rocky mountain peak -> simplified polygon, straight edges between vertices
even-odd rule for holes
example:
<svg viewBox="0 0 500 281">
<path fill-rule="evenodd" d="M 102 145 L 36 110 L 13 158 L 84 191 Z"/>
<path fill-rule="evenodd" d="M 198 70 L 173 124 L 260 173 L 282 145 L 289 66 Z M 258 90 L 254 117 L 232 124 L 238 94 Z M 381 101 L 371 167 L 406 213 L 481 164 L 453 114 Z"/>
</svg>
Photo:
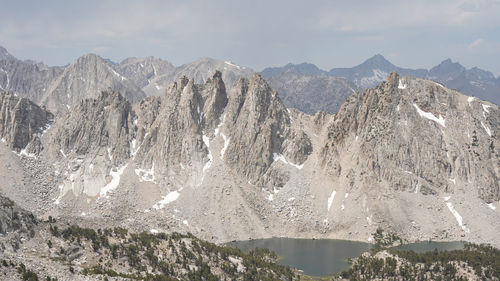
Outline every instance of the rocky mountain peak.
<svg viewBox="0 0 500 281">
<path fill-rule="evenodd" d="M 363 62 L 361 65 L 362 66 L 373 68 L 381 69 L 387 71 L 387 70 L 391 71 L 391 70 L 396 68 L 393 64 L 388 61 L 385 57 L 380 54 L 377 54 Z"/>
<path fill-rule="evenodd" d="M 102 58 L 95 54 L 88 54 L 79 58 L 72 64 L 65 68 L 63 73 L 48 87 L 41 102 L 57 115 L 62 114 L 71 107 L 76 105 L 83 99 L 95 97 L 100 93 L 109 89 L 122 93 L 129 100 L 134 103 L 141 99 L 146 95 L 134 83 L 114 70 L 113 67 Z"/>
<path fill-rule="evenodd" d="M 4 47 L 0 46 L 0 60 L 11 60 L 16 58 L 10 54 Z"/>
<path fill-rule="evenodd" d="M 440 64 L 430 69 L 429 74 L 432 77 L 440 77 L 440 80 L 444 81 L 449 80 L 455 77 L 467 69 L 461 65 L 461 64 L 457 62 L 454 62 L 449 58 L 440 63 Z"/>
<path fill-rule="evenodd" d="M 283 186 L 288 179 L 288 174 L 278 170 L 272 165 L 281 157 L 291 163 L 300 166 L 305 161 L 312 150 L 312 146 L 308 137 L 302 132 L 292 127 L 290 115 L 277 94 L 260 75 L 256 74 L 250 80 L 240 79 L 233 88 L 230 94 L 225 119 L 224 127 L 230 136 L 231 141 L 228 146 L 224 160 L 239 174 L 243 176 L 253 183 L 262 185 Z M 281 173 L 281 177 L 276 175 Z"/>
<path fill-rule="evenodd" d="M 500 177 L 500 154 L 496 149 L 500 144 L 495 136 L 500 128 L 498 106 L 463 95 L 434 82 L 410 77 L 402 77 L 392 72 L 388 80 L 362 94 L 353 95 L 342 107 L 329 127 L 329 141 L 323 149 L 324 158 L 332 174 L 342 177 L 347 170 L 366 171 L 376 180 L 391 184 L 394 190 L 411 187 L 426 194 L 450 193 L 470 185 L 476 187 L 475 191 L 484 201 L 497 200 L 500 195 L 498 181 Z M 360 161 L 354 169 L 352 163 L 342 162 L 345 151 L 359 151 Z"/>
</svg>

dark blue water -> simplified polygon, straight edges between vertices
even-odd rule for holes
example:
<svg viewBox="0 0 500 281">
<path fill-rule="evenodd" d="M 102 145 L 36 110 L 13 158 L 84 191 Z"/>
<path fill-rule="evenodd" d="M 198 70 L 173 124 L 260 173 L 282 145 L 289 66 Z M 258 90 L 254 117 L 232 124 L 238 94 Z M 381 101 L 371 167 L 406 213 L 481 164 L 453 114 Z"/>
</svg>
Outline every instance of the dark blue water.
<svg viewBox="0 0 500 281">
<path fill-rule="evenodd" d="M 371 249 L 374 245 L 368 243 L 344 240 L 324 239 L 319 239 L 315 240 L 309 239 L 271 238 L 269 239 L 264 239 L 233 242 L 227 244 L 230 246 L 237 247 L 244 251 L 248 251 L 257 248 L 267 248 L 277 253 L 280 258 L 279 262 L 284 265 L 288 265 L 294 268 L 302 270 L 305 274 L 315 276 L 323 276 L 338 273 L 349 268 L 348 259 L 360 256 L 363 253 Z M 412 250 L 418 252 L 432 251 L 436 248 L 439 250 L 451 250 L 463 248 L 464 242 L 419 242 L 402 246 L 396 248 L 403 250 Z"/>
</svg>

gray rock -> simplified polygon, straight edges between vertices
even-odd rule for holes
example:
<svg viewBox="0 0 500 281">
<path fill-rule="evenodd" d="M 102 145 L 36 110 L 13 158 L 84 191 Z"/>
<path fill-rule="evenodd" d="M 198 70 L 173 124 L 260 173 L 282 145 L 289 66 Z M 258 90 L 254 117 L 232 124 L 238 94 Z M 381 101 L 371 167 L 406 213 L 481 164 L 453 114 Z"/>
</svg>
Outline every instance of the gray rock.
<svg viewBox="0 0 500 281">
<path fill-rule="evenodd" d="M 487 202 L 500 200 L 500 163 L 499 142 L 497 136 L 500 129 L 500 113 L 496 105 L 465 96 L 456 91 L 450 90 L 435 82 L 408 77 L 402 78 L 393 72 L 388 80 L 377 87 L 351 97 L 345 102 L 328 129 L 328 139 L 322 149 L 324 166 L 334 175 L 342 177 L 352 168 L 357 173 L 353 185 L 365 185 L 383 182 L 395 190 L 416 190 L 428 194 L 435 194 L 439 192 L 454 192 L 456 184 L 465 183 L 474 187 L 480 198 Z M 357 160 L 350 163 L 343 162 L 344 155 L 356 151 L 352 157 Z"/>
<path fill-rule="evenodd" d="M 272 88 L 278 92 L 285 106 L 299 109 L 301 111 L 310 114 L 314 114 L 319 111 L 323 111 L 332 114 L 337 112 L 347 97 L 358 91 L 358 87 L 353 83 L 345 79 L 323 76 L 311 76 L 299 74 L 292 72 L 285 72 L 266 78 Z"/>
<path fill-rule="evenodd" d="M 100 57 L 94 54 L 89 54 L 79 58 L 72 64 L 65 68 L 62 74 L 50 84 L 40 101 L 41 104 L 46 105 L 48 109 L 56 115 L 62 114 L 68 110 L 68 108 L 76 105 L 83 99 L 97 97 L 100 92 L 108 89 L 122 93 L 130 102 L 135 103 L 145 97 L 145 94 L 129 79 L 115 71 L 112 66 Z"/>
<path fill-rule="evenodd" d="M 33 141 L 32 148 L 28 150 L 28 153 L 33 152 L 39 152 L 41 149 L 41 145 L 38 137 L 47 127 L 53 118 L 53 114 L 38 106 L 26 98 L 20 98 L 9 92 L 0 92 L 0 136 L 5 143 L 12 149 L 18 152 L 27 147 L 29 143 Z"/>
</svg>

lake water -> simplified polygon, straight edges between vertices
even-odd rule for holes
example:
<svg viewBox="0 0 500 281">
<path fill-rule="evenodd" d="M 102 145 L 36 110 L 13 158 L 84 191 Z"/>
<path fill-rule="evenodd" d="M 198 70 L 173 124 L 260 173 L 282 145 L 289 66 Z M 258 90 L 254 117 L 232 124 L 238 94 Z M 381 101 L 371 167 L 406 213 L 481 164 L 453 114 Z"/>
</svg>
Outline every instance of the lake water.
<svg viewBox="0 0 500 281">
<path fill-rule="evenodd" d="M 263 239 L 244 241 L 240 241 L 228 243 L 229 246 L 237 247 L 244 251 L 248 251 L 257 248 L 267 248 L 277 253 L 280 258 L 279 262 L 284 265 L 288 265 L 294 268 L 302 270 L 305 274 L 315 276 L 322 276 L 329 275 L 341 272 L 349 267 L 348 258 L 354 258 L 371 249 L 374 245 L 368 243 L 344 240 L 324 239 L 301 239 L 279 238 L 271 238 L 269 239 Z M 402 246 L 397 248 L 403 250 L 412 250 L 418 252 L 432 251 L 436 248 L 439 250 L 451 250 L 463 248 L 464 242 L 419 242 Z"/>
</svg>

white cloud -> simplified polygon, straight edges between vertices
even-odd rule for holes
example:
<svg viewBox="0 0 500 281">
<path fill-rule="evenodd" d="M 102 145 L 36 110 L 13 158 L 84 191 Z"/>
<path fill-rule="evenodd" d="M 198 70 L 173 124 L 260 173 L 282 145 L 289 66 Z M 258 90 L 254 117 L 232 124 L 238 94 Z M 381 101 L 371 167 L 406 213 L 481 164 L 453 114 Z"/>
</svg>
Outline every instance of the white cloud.
<svg viewBox="0 0 500 281">
<path fill-rule="evenodd" d="M 419 28 L 426 27 L 430 28 L 443 27 L 462 27 L 498 25 L 500 22 L 498 15 L 500 12 L 500 5 L 496 2 L 485 0 L 442 0 L 438 1 L 432 0 L 414 1 L 402 0 L 358 1 L 355 0 L 344 3 L 345 1 L 337 1 L 329 8 L 324 9 L 319 18 L 317 26 L 320 29 L 325 29 L 334 30 L 342 32 L 353 32 L 351 31 L 363 32 L 387 30 L 406 28 Z"/>
<path fill-rule="evenodd" d="M 484 46 L 485 40 L 483 38 L 479 38 L 477 39 L 468 45 L 468 49 L 475 49 L 482 46 L 483 44 Z"/>
</svg>

